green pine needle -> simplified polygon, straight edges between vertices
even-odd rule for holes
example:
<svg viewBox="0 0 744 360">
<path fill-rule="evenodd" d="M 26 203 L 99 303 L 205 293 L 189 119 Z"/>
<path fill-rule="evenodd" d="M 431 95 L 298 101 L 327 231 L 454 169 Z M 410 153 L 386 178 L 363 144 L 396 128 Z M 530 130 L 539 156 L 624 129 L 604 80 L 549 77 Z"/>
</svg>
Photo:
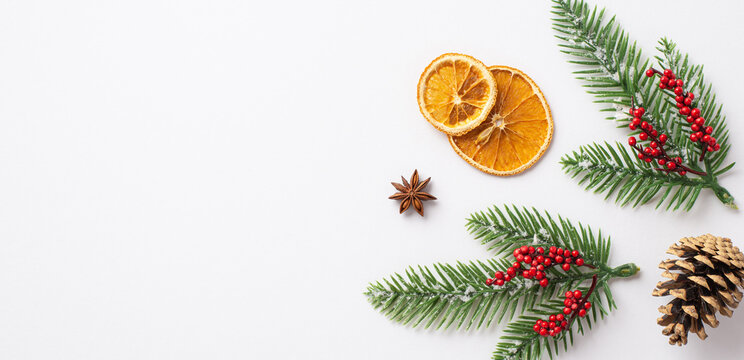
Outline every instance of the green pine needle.
<svg viewBox="0 0 744 360">
<path fill-rule="evenodd" d="M 643 205 L 657 198 L 657 208 L 667 201 L 666 209 L 679 209 L 690 210 L 695 203 L 702 189 L 711 189 L 723 204 L 735 208 L 734 200 L 728 191 L 718 184 L 718 177 L 733 168 L 734 163 L 726 163 L 725 158 L 730 148 L 728 143 L 729 135 L 721 105 L 716 103 L 712 87 L 704 81 L 702 66 L 690 64 L 688 56 L 680 53 L 675 44 L 665 38 L 660 40 L 658 49 L 662 56 L 655 57 L 661 69 L 671 68 L 686 83 L 685 87 L 696 95 L 696 107 L 700 108 L 706 123 L 714 128 L 713 135 L 721 146 L 720 151 L 707 154 L 704 161 L 700 161 L 702 150 L 699 144 L 689 140 L 689 124 L 678 113 L 674 97 L 659 88 L 653 78 L 645 77 L 645 70 L 650 67 L 650 62 L 622 28 L 616 23 L 615 16 L 606 21 L 604 9 L 591 8 L 582 0 L 553 0 L 553 26 L 562 52 L 570 56 L 569 62 L 581 66 L 582 70 L 573 72 L 602 107 L 601 111 L 608 114 L 607 119 L 616 121 L 619 127 L 626 128 L 632 119 L 628 112 L 632 104 L 646 108 L 645 120 L 661 133 L 670 136 L 665 146 L 667 154 L 672 157 L 681 157 L 684 164 L 693 170 L 708 174 L 700 177 L 690 174 L 686 178 L 656 170 L 629 152 L 627 146 L 589 145 L 563 157 L 562 163 L 566 172 L 575 177 L 582 174 L 580 183 L 597 193 L 604 193 L 606 198 L 616 193 L 616 203 L 623 205 Z M 630 135 L 638 135 L 639 129 Z"/>
</svg>

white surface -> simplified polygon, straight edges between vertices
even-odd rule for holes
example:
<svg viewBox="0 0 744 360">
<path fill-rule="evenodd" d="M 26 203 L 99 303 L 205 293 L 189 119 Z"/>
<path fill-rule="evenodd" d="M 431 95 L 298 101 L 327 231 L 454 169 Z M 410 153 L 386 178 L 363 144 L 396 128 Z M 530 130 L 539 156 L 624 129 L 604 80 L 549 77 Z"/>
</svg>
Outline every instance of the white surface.
<svg viewBox="0 0 744 360">
<path fill-rule="evenodd" d="M 489 255 L 464 229 L 464 220 L 471 212 L 504 202 L 536 206 L 603 229 L 614 238 L 611 263 L 636 262 L 643 270 L 637 277 L 612 283 L 619 309 L 576 343 L 562 359 L 734 359 L 744 352 L 742 309 L 713 329 L 704 343 L 695 339 L 683 349 L 668 346 L 656 323 L 657 307 L 666 301 L 650 296 L 666 246 L 683 236 L 709 232 L 732 237 L 743 246 L 742 213 L 723 208 L 709 191 L 704 193 L 691 213 L 655 212 L 651 207 L 624 210 L 582 189 L 560 171 L 560 155 L 592 141 L 624 139 L 626 132 L 605 121 L 577 81 L 552 35 L 548 2 L 484 1 L 458 7 L 455 2 L 346 2 L 142 1 L 102 2 L 3 1 L 0 7 L 0 326 L 0 359 L 489 359 L 500 330 L 433 332 L 396 325 L 372 309 L 362 295 L 367 283 L 414 264 L 485 258 Z M 532 170 L 510 179 L 488 176 L 467 165 L 418 113 L 414 90 L 421 70 L 438 54 L 453 51 L 471 54 L 489 64 L 507 64 L 523 69 L 540 85 L 553 109 L 555 136 L 548 153 Z M 594 1 L 608 6 L 649 55 L 659 36 L 670 36 L 699 63 L 703 62 L 729 117 L 734 146 L 729 160 L 744 161 L 741 59 L 744 54 L 740 2 L 630 2 Z M 433 179 L 430 191 L 441 200 L 426 203 L 426 217 L 397 214 L 397 203 L 387 199 L 398 175 L 409 176 L 414 168 Z M 721 181 L 744 204 L 741 166 Z"/>
</svg>

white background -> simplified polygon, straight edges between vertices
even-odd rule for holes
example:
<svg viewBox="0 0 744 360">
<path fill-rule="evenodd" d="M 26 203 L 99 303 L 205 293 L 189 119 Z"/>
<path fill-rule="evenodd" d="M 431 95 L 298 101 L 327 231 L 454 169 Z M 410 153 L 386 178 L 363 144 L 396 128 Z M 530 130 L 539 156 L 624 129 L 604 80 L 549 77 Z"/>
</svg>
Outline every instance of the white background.
<svg viewBox="0 0 744 360">
<path fill-rule="evenodd" d="M 601 228 L 613 237 L 611 264 L 634 262 L 642 268 L 640 275 L 611 283 L 619 307 L 560 359 L 735 359 L 744 351 L 742 309 L 713 329 L 704 343 L 695 338 L 684 348 L 670 347 L 655 322 L 658 306 L 669 300 L 650 297 L 666 247 L 681 237 L 712 232 L 743 244 L 742 213 L 725 208 L 707 191 L 689 214 L 621 208 L 583 190 L 560 171 L 560 155 L 592 141 L 625 139 L 626 131 L 605 120 L 575 79 L 552 34 L 548 1 L 488 1 L 462 4 L 450 1 L 300 2 L 190 1 L 1 1 L 0 6 L 0 359 L 488 359 L 498 340 L 499 327 L 472 332 L 415 330 L 391 322 L 368 305 L 362 293 L 368 283 L 415 264 L 486 258 L 490 255 L 464 229 L 465 218 L 472 212 L 505 203 L 534 206 Z M 505 64 L 523 69 L 541 86 L 554 113 L 555 131 L 552 147 L 534 168 L 510 179 L 488 176 L 469 166 L 452 151 L 445 137 L 420 117 L 414 92 L 420 72 L 437 55 L 452 51 L 470 54 L 489 64 Z M 669 36 L 703 65 L 729 117 L 734 161 L 744 161 L 742 82 L 742 3 L 733 1 L 596 1 L 610 10 L 650 55 L 660 36 Z M 398 215 L 389 182 L 416 169 L 433 179 L 429 190 L 440 200 L 427 203 L 425 219 L 414 213 Z M 720 181 L 744 204 L 741 165 Z"/>
</svg>

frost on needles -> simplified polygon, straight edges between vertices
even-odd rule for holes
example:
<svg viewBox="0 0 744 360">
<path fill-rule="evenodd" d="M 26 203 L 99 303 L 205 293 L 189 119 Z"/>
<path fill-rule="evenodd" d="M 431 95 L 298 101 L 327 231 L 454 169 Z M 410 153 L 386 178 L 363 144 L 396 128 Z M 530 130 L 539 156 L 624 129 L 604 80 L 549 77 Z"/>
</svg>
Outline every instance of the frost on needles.
<svg viewBox="0 0 744 360">
<path fill-rule="evenodd" d="M 661 39 L 657 48 L 659 55 L 654 59 L 662 69 L 671 69 L 680 79 L 684 79 L 685 87 L 696 96 L 695 105 L 708 125 L 715 129 L 713 134 L 721 150 L 706 153 L 705 149 L 691 139 L 692 132 L 685 117 L 681 116 L 672 89 L 661 89 L 652 78 L 644 75 L 651 65 L 625 31 L 616 23 L 615 18 L 606 19 L 604 9 L 591 8 L 582 0 L 553 0 L 553 25 L 562 52 L 570 56 L 569 62 L 578 65 L 581 69 L 573 72 L 602 107 L 602 111 L 621 128 L 628 128 L 634 117 L 628 113 L 632 106 L 645 108 L 644 120 L 661 134 L 669 134 L 665 146 L 667 154 L 683 163 L 691 170 L 689 174 L 671 172 L 655 162 L 647 162 L 640 158 L 633 148 L 621 143 L 612 144 L 607 142 L 585 145 L 563 157 L 561 163 L 566 173 L 580 179 L 578 183 L 608 199 L 614 195 L 617 204 L 634 206 L 655 202 L 657 208 L 690 210 L 701 193 L 710 189 L 723 204 L 736 209 L 733 197 L 717 180 L 735 165 L 724 160 L 730 148 L 725 118 L 710 85 L 704 81 L 703 66 L 690 64 L 688 56 L 680 53 L 675 44 L 667 39 Z M 630 135 L 638 135 L 642 130 L 636 130 Z"/>
<path fill-rule="evenodd" d="M 475 238 L 494 254 L 494 258 L 449 264 L 436 263 L 430 266 L 410 266 L 403 274 L 397 273 L 369 285 L 365 293 L 371 305 L 392 320 L 409 326 L 439 329 L 451 328 L 473 330 L 504 322 L 509 322 L 503 329 L 504 333 L 493 354 L 493 359 L 540 359 L 543 355 L 552 356 L 572 345 L 576 333 L 582 334 L 616 307 L 608 282 L 614 278 L 631 276 L 638 271 L 637 266 L 631 263 L 612 268 L 608 263 L 610 255 L 610 238 L 581 224 L 576 225 L 562 217 L 514 206 L 503 206 L 472 214 L 467 221 L 467 228 Z M 495 273 L 510 267 L 514 261 L 513 251 L 523 246 L 556 247 L 577 250 L 591 267 L 572 267 L 567 271 L 551 268 L 545 270 L 549 283 L 544 288 L 534 279 L 517 277 L 501 286 L 496 286 L 487 281 Z M 557 297 L 569 290 L 579 289 L 586 295 L 591 283 L 596 286 L 587 298 L 593 305 L 585 317 L 576 317 L 566 330 L 553 337 L 542 336 L 533 330 L 536 321 L 561 311 L 565 304 Z"/>
</svg>

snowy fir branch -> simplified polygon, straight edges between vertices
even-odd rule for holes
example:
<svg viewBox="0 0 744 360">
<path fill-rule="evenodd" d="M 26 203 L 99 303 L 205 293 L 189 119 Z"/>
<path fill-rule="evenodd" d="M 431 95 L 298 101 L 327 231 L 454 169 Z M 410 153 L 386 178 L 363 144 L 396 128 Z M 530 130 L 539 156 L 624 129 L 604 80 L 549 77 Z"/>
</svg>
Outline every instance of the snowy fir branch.
<svg viewBox="0 0 744 360">
<path fill-rule="evenodd" d="M 608 265 L 610 239 L 582 224 L 574 225 L 571 221 L 532 209 L 502 206 L 475 213 L 467 220 L 467 229 L 496 256 L 492 259 L 425 266 L 410 267 L 402 274 L 397 273 L 369 285 L 365 294 L 372 305 L 392 320 L 406 325 L 440 329 L 453 328 L 469 330 L 513 320 L 504 329 L 504 334 L 493 355 L 493 359 L 538 359 L 545 354 L 556 355 L 561 343 L 564 350 L 573 343 L 575 332 L 582 333 L 616 307 L 608 282 L 613 278 L 631 276 L 639 270 L 634 264 L 627 264 L 614 268 Z M 583 307 L 587 302 L 585 313 L 578 315 L 581 309 L 565 314 L 565 329 L 548 333 L 548 319 L 564 310 L 564 301 L 556 298 L 562 294 L 577 291 L 584 294 L 575 301 Z M 561 326 L 557 320 L 550 329 Z M 544 317 L 545 330 L 539 326 Z"/>
<path fill-rule="evenodd" d="M 564 156 L 561 162 L 565 172 L 575 177 L 581 175 L 581 183 L 598 193 L 604 193 L 607 199 L 615 193 L 617 204 L 634 206 L 646 204 L 657 198 L 657 208 L 667 201 L 665 208 L 691 210 L 702 189 L 710 189 L 723 204 L 736 209 L 733 196 L 718 183 L 718 178 L 735 166 L 724 161 L 730 148 L 725 118 L 710 85 L 704 81 L 702 66 L 690 63 L 689 56 L 681 53 L 672 41 L 660 39 L 656 61 L 663 72 L 655 69 L 612 16 L 608 21 L 604 9 L 591 8 L 582 0 L 553 0 L 553 25 L 562 52 L 570 56 L 569 62 L 581 66 L 581 70 L 575 71 L 576 76 L 603 107 L 601 111 L 608 113 L 607 119 L 614 120 L 620 127 L 631 128 L 629 146 L 589 145 Z"/>
</svg>

